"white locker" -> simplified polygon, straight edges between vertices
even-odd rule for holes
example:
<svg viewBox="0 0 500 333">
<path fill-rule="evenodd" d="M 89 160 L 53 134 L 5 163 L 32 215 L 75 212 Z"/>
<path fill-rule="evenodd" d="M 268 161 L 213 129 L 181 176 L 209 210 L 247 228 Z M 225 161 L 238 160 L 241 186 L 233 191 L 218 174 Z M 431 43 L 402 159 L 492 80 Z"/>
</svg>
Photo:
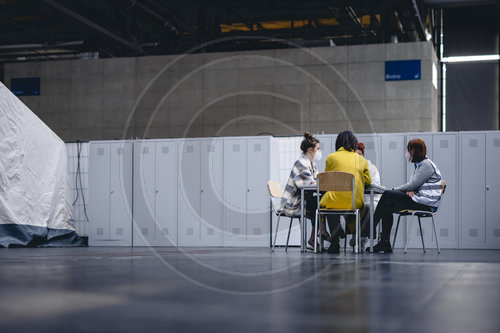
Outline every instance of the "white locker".
<svg viewBox="0 0 500 333">
<path fill-rule="evenodd" d="M 471 248 L 484 247 L 486 239 L 485 221 L 486 219 L 485 209 L 486 189 L 485 176 L 486 164 L 485 133 L 473 133 L 461 132 L 460 181 L 460 200 L 461 234 L 462 248 Z"/>
<path fill-rule="evenodd" d="M 224 193 L 225 213 L 224 246 L 240 246 L 246 243 L 246 233 L 247 187 L 247 147 L 245 138 L 228 138 L 224 140 Z"/>
<path fill-rule="evenodd" d="M 131 210 L 132 188 L 132 144 L 128 142 L 117 142 L 98 142 L 90 144 L 90 164 L 89 169 L 90 177 L 89 181 L 90 187 L 90 214 L 91 218 L 89 240 L 90 246 L 132 246 L 132 214 Z"/>
<path fill-rule="evenodd" d="M 458 248 L 458 216 L 457 212 L 458 192 L 458 135 L 455 133 L 441 133 L 437 134 L 433 134 L 433 146 L 432 159 L 436 164 L 440 170 L 443 178 L 446 182 L 447 187 L 437 215 L 435 217 L 436 229 L 440 247 L 445 248 Z M 430 221 L 426 221 L 427 227 L 430 233 L 432 231 Z"/>
<path fill-rule="evenodd" d="M 178 203 L 178 246 L 199 246 L 200 234 L 200 195 L 201 191 L 200 172 L 200 140 L 193 140 L 187 139 L 179 142 L 179 163 L 178 167 L 179 181 L 179 185 L 178 190 L 179 194 Z"/>
<path fill-rule="evenodd" d="M 405 160 L 406 138 L 404 134 L 383 134 L 381 137 L 381 145 L 382 149 L 381 156 L 382 158 L 379 170 L 382 180 L 383 180 L 381 185 L 389 189 L 403 184 L 407 182 L 406 169 L 407 171 L 407 161 Z M 396 243 L 396 248 L 404 246 L 404 242 L 406 241 L 405 233 L 405 229 L 400 227 Z M 394 216 L 394 225 L 391 232 L 391 242 L 392 242 L 398 217 Z M 403 224 L 405 217 L 401 218 Z"/>
<path fill-rule="evenodd" d="M 223 139 L 206 139 L 201 141 L 201 201 L 200 246 L 222 246 L 222 237 L 223 197 Z"/>
<path fill-rule="evenodd" d="M 419 139 L 423 140 L 426 146 L 427 150 L 427 157 L 433 161 L 437 163 L 433 158 L 433 135 L 428 133 L 409 133 L 407 137 L 404 150 L 406 153 L 408 142 L 413 139 Z M 435 247 L 435 243 L 432 226 L 432 222 L 428 219 L 423 219 L 421 224 L 422 226 L 422 232 L 424 240 L 426 247 L 430 248 Z M 418 219 L 414 217 L 407 217 L 407 221 L 410 222 L 410 219 L 413 219 L 413 226 L 411 238 L 409 245 L 410 248 L 421 248 L 422 246 L 420 234 L 420 230 L 418 226 Z M 407 181 L 409 181 L 410 177 L 413 173 L 415 168 L 414 164 L 407 162 Z M 439 164 L 437 164 L 438 168 L 441 168 Z M 408 229 L 409 224 L 405 224 Z M 401 230 L 405 230 L 405 235 L 407 230 L 403 229 Z"/>
<path fill-rule="evenodd" d="M 109 143 L 90 143 L 89 187 L 90 191 L 89 198 L 89 217 L 90 221 L 89 240 L 89 245 L 96 245 L 94 241 L 108 241 L 110 233 L 109 226 L 109 217 L 110 213 L 109 209 L 110 197 L 110 147 Z"/>
<path fill-rule="evenodd" d="M 155 143 L 151 141 L 143 140 L 134 143 L 134 173 L 133 210 L 134 220 L 133 246 L 147 246 L 151 245 L 155 239 L 155 224 L 154 220 L 155 214 L 155 194 L 156 182 Z"/>
<path fill-rule="evenodd" d="M 155 201 L 155 239 L 154 243 L 163 246 L 177 246 L 177 224 L 178 192 L 178 149 L 176 140 L 162 140 L 156 142 L 156 187 L 155 192 L 156 196 Z"/>
<path fill-rule="evenodd" d="M 315 162 L 320 173 L 325 171 L 325 163 L 327 158 L 331 153 L 335 152 L 335 144 L 336 136 L 328 135 L 318 135 L 317 137 L 320 141 L 320 149 L 322 152 L 322 159 L 319 161 L 315 161 Z"/>
<path fill-rule="evenodd" d="M 247 140 L 247 194 L 246 198 L 247 202 L 247 222 L 246 232 L 247 236 L 247 242 L 250 245 L 263 246 L 268 246 L 270 237 L 269 212 L 269 203 L 267 185 L 269 178 L 270 153 L 269 149 L 270 138 L 253 138 Z"/>
<path fill-rule="evenodd" d="M 486 132 L 486 241 L 489 248 L 500 248 L 500 217 L 496 206 L 499 204 L 500 192 L 500 132 Z"/>
<path fill-rule="evenodd" d="M 381 162 L 381 153 L 382 149 L 381 144 L 381 136 L 374 134 L 365 134 L 363 135 L 357 135 L 358 142 L 363 142 L 365 145 L 365 158 L 369 160 L 376 166 L 380 174 Z M 380 182 L 383 182 L 382 178 Z"/>
<path fill-rule="evenodd" d="M 133 246 L 175 246 L 177 242 L 177 142 L 173 140 L 145 141 L 134 142 L 134 229 Z"/>
</svg>

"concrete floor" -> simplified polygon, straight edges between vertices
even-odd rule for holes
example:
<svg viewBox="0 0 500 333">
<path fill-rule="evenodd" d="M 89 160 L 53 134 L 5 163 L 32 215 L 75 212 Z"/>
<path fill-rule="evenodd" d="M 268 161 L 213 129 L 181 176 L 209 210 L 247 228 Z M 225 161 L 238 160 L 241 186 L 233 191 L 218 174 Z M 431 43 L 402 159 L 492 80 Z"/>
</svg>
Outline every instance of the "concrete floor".
<svg viewBox="0 0 500 333">
<path fill-rule="evenodd" d="M 145 332 L 149 331 L 176 332 L 202 331 L 209 332 L 306 332 L 325 331 L 378 332 L 500 332 L 500 251 L 482 250 L 444 250 L 439 256 L 434 249 L 425 254 L 420 250 L 411 250 L 405 256 L 400 249 L 393 254 L 329 255 L 302 254 L 294 247 L 286 254 L 282 248 L 272 255 L 269 249 L 215 248 L 192 248 L 183 250 L 167 248 L 50 248 L 46 249 L 0 249 L 0 328 L 2 332 Z"/>
</svg>

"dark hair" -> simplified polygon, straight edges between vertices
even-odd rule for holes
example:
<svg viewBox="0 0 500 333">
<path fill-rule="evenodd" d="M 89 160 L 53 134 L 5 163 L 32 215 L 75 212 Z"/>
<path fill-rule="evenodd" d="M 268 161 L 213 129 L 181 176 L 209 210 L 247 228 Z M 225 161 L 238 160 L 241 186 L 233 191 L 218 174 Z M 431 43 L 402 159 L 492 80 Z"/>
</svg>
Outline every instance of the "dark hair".
<svg viewBox="0 0 500 333">
<path fill-rule="evenodd" d="M 426 159 L 426 146 L 424 141 L 420 139 L 414 139 L 409 141 L 407 147 L 408 151 L 411 151 L 413 148 L 415 151 L 411 162 L 416 163 L 420 162 L 425 159 Z"/>
<path fill-rule="evenodd" d="M 362 142 L 358 142 L 356 150 L 360 150 L 362 153 L 364 157 L 365 149 L 365 144 Z"/>
<path fill-rule="evenodd" d="M 344 131 L 339 133 L 337 137 L 335 146 L 335 150 L 339 150 L 342 146 L 343 148 L 349 151 L 355 151 L 357 147 L 358 141 L 355 135 L 350 131 Z"/>
<path fill-rule="evenodd" d="M 304 138 L 301 144 L 300 148 L 304 154 L 307 153 L 307 150 L 312 147 L 314 149 L 317 143 L 318 145 L 320 141 L 310 133 L 309 132 L 305 132 L 304 134 Z"/>
</svg>

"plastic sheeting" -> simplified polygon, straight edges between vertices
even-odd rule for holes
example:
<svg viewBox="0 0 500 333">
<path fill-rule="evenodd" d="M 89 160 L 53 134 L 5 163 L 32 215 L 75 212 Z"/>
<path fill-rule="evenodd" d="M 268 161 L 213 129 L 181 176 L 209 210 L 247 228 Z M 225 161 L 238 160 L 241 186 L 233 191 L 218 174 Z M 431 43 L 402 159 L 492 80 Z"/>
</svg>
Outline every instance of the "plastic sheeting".
<svg viewBox="0 0 500 333">
<path fill-rule="evenodd" d="M 64 142 L 0 82 L 0 247 L 33 246 L 79 246 L 83 245 L 82 239 L 76 234 L 72 221 L 72 209 L 69 182 L 67 171 L 67 161 L 66 150 Z"/>
</svg>

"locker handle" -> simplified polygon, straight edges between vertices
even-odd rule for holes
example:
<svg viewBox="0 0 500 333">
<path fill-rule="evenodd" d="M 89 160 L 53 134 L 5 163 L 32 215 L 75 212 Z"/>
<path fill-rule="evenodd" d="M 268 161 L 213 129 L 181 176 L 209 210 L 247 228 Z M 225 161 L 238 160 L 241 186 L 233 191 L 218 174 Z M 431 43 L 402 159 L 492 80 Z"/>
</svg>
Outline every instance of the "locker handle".
<svg viewBox="0 0 500 333">
<path fill-rule="evenodd" d="M 115 192 L 112 190 L 109 192 L 112 194 Z"/>
<path fill-rule="evenodd" d="M 205 192 L 203 191 L 205 190 L 201 189 L 201 193 Z"/>
<path fill-rule="evenodd" d="M 490 190 L 490 188 L 487 184 L 486 189 L 486 190 Z"/>
<path fill-rule="evenodd" d="M 247 192 L 250 192 L 250 189 L 247 189 Z"/>
<path fill-rule="evenodd" d="M 160 191 L 156 190 L 155 193 L 158 193 Z"/>
</svg>

